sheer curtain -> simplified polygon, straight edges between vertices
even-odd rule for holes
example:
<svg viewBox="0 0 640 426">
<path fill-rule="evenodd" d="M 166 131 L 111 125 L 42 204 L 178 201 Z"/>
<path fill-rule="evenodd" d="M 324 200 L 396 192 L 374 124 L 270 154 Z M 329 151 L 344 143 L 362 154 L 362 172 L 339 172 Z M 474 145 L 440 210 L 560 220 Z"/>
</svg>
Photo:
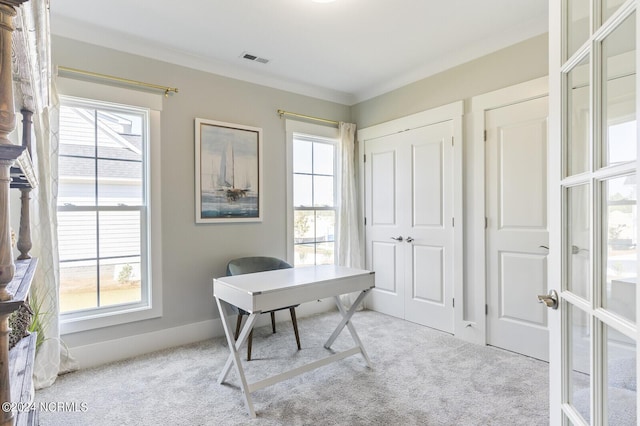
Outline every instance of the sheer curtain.
<svg viewBox="0 0 640 426">
<path fill-rule="evenodd" d="M 340 169 L 339 198 L 340 204 L 338 222 L 338 244 L 337 248 L 339 265 L 359 268 L 363 268 L 360 229 L 359 204 L 358 200 L 355 146 L 355 138 L 356 124 L 340 122 L 339 128 L 341 171 Z M 345 295 L 342 299 L 345 304 L 350 305 L 352 300 L 350 295 Z"/>
<path fill-rule="evenodd" d="M 57 205 L 58 175 L 59 103 L 55 85 L 52 81 L 50 89 L 50 105 L 39 114 L 34 114 L 35 146 L 34 161 L 39 182 L 32 194 L 32 207 L 31 223 L 33 238 L 32 256 L 39 258 L 30 296 L 32 303 L 39 305 L 39 313 L 42 319 L 44 335 L 44 340 L 37 352 L 34 367 L 34 386 L 38 389 L 52 385 L 60 372 L 77 369 L 77 362 L 71 357 L 60 339 L 59 324 L 59 271 L 57 237 Z"/>
</svg>

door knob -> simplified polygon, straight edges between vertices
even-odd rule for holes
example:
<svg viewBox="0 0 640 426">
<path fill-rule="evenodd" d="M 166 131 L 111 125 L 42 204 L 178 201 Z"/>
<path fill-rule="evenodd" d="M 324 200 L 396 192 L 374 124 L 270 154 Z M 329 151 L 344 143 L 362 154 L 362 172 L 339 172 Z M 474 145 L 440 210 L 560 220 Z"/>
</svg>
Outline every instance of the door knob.
<svg viewBox="0 0 640 426">
<path fill-rule="evenodd" d="M 551 289 L 547 295 L 539 295 L 537 296 L 539 301 L 539 303 L 543 303 L 548 307 L 553 309 L 557 309 L 558 307 L 558 295 L 556 291 Z"/>
<path fill-rule="evenodd" d="M 408 238 L 407 236 L 406 242 L 409 243 L 413 242 L 414 240 L 413 238 L 409 236 Z"/>
<path fill-rule="evenodd" d="M 399 242 L 402 242 L 403 241 L 403 237 L 401 236 L 397 236 L 399 237 L 392 237 L 390 238 Z"/>
</svg>

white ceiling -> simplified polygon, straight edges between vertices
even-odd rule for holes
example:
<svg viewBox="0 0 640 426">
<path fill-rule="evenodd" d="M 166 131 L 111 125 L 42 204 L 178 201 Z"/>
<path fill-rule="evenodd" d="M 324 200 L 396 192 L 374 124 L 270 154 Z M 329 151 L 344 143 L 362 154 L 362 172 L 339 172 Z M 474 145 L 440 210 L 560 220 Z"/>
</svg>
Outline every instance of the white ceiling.
<svg viewBox="0 0 640 426">
<path fill-rule="evenodd" d="M 137 0 L 82 1 L 73 0 L 51 0 L 51 27 L 54 34 L 260 84 L 350 105 L 370 98 L 547 31 L 548 0 L 343 0 L 322 4 L 306 0 Z M 271 60 L 266 64 L 249 61 L 241 57 L 245 52 Z"/>
</svg>

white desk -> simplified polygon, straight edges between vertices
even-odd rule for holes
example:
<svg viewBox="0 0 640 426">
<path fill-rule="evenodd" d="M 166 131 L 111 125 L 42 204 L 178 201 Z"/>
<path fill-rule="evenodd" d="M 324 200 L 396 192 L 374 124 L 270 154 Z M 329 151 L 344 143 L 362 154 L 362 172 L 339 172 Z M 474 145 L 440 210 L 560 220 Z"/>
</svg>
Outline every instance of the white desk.
<svg viewBox="0 0 640 426">
<path fill-rule="evenodd" d="M 374 273 L 366 270 L 327 265 L 277 270 L 218 278 L 213 280 L 213 290 L 230 351 L 229 357 L 218 379 L 219 385 L 224 382 L 233 363 L 239 376 L 247 408 L 251 417 L 256 417 L 250 394 L 255 391 L 357 353 L 361 353 L 370 369 L 371 363 L 350 319 L 368 293 L 374 286 Z M 238 350 L 245 341 L 254 325 L 258 315 L 262 312 L 294 305 L 332 296 L 343 318 L 325 344 L 325 348 L 329 349 L 342 330 L 347 327 L 357 346 L 280 374 L 254 383 L 247 382 Z M 249 312 L 249 316 L 236 342 L 228 319 L 235 314 L 232 305 Z M 340 295 L 359 291 L 360 293 L 350 309 L 346 310 L 339 297 Z"/>
</svg>

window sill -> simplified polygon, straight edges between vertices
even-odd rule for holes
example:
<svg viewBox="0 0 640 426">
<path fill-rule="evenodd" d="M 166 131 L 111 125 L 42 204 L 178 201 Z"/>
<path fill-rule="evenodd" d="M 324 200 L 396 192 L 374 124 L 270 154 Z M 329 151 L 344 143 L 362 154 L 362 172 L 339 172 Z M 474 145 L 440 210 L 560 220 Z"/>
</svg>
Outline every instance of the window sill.
<svg viewBox="0 0 640 426">
<path fill-rule="evenodd" d="M 86 316 L 71 318 L 66 318 L 62 314 L 60 318 L 60 334 L 63 335 L 103 328 L 118 325 L 130 323 L 150 319 L 162 317 L 162 311 L 161 307 L 147 307 L 136 307 L 115 311 L 91 314 Z"/>
</svg>

